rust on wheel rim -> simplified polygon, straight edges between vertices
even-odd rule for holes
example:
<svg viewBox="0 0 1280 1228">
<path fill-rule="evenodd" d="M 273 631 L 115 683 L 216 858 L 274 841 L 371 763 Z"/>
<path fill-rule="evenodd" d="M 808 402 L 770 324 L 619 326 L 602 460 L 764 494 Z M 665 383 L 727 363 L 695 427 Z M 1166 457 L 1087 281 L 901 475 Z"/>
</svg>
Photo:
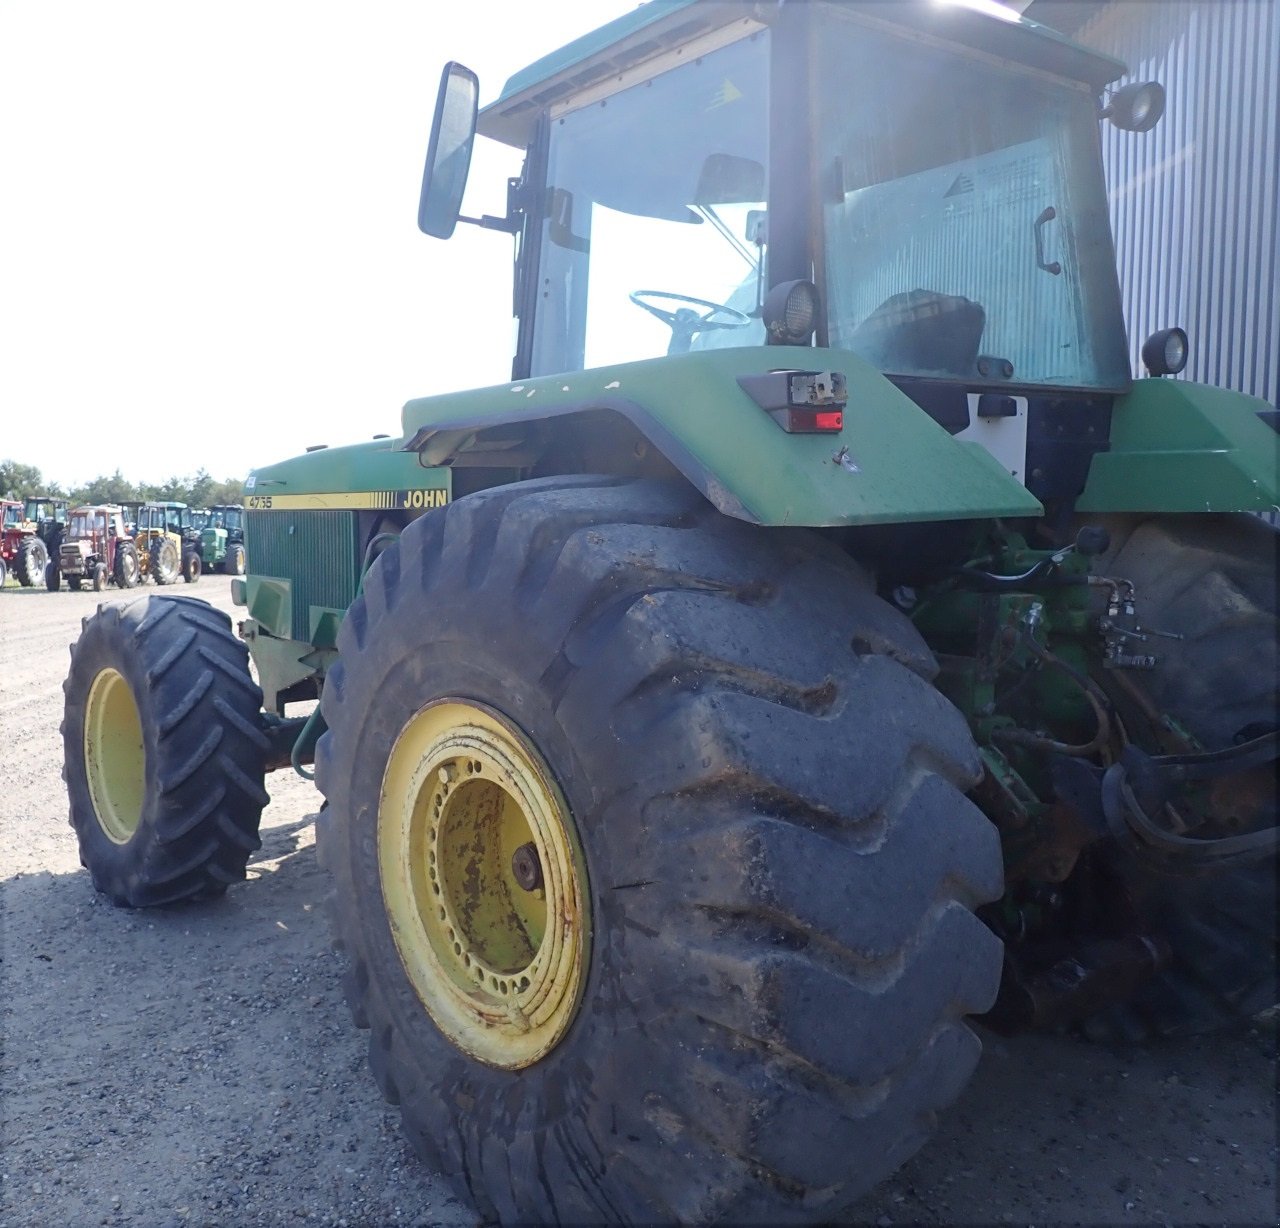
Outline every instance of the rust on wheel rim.
<svg viewBox="0 0 1280 1228">
<path fill-rule="evenodd" d="M 393 938 L 412 986 L 436 1025 L 455 1046 L 482 1062 L 505 1069 L 522 1069 L 548 1054 L 568 1031 L 582 998 L 590 941 L 589 901 L 584 863 L 570 812 L 543 759 L 525 735 L 497 712 L 469 701 L 446 698 L 426 706 L 408 721 L 396 739 L 383 777 L 377 825 L 377 843 L 383 899 Z"/>
</svg>

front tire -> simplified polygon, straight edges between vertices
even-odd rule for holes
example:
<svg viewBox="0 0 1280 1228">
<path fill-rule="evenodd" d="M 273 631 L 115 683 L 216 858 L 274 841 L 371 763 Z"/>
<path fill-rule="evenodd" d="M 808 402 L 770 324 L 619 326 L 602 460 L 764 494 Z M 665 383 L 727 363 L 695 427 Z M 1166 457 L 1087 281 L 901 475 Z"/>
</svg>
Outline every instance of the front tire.
<svg viewBox="0 0 1280 1228">
<path fill-rule="evenodd" d="M 249 675 L 245 646 L 231 633 L 229 617 L 199 601 L 158 595 L 125 604 L 104 605 L 83 624 L 65 684 L 64 771 L 70 802 L 70 820 L 96 889 L 120 906 L 143 907 L 217 895 L 243 877 L 248 856 L 259 846 L 257 831 L 262 808 L 268 800 L 263 784 L 267 739 L 258 725 L 262 694 Z"/>
<path fill-rule="evenodd" d="M 202 564 L 200 556 L 195 551 L 189 551 L 184 554 L 182 561 L 182 574 L 184 582 L 190 584 L 199 580 L 202 570 Z"/>
<path fill-rule="evenodd" d="M 223 573 L 237 576 L 245 575 L 245 550 L 243 545 L 239 543 L 231 543 L 227 548 L 227 552 L 222 567 Z"/>
<path fill-rule="evenodd" d="M 52 560 L 46 567 L 45 572 L 45 582 L 47 591 L 52 592 L 58 592 L 61 586 L 62 577 L 60 569 L 56 560 Z"/>
<path fill-rule="evenodd" d="M 719 516 L 688 488 L 570 477 L 483 491 L 415 521 L 375 564 L 345 620 L 321 705 L 329 728 L 317 750 L 317 780 L 329 803 L 317 830 L 320 856 L 335 878 L 335 931 L 351 962 L 345 988 L 357 1023 L 370 1028 L 370 1065 L 420 1155 L 462 1183 L 484 1213 L 506 1221 L 816 1220 L 837 1214 L 912 1155 L 973 1070 L 980 1046 L 962 1018 L 990 1007 L 1000 976 L 1001 946 L 970 910 L 1002 892 L 997 833 L 963 794 L 980 769 L 966 724 L 927 681 L 935 667 L 924 643 L 845 556 L 811 534 L 758 530 Z M 585 913 L 557 904 L 563 927 L 538 928 L 510 846 L 533 845 L 542 872 L 559 865 L 561 902 L 583 890 Z M 527 985 L 577 943 L 585 981 L 551 977 L 544 998 L 526 1002 Z M 543 1001 L 571 1007 L 549 1042 L 518 1053 Z M 460 1027 L 439 1005 L 452 995 L 468 1018 Z M 483 989 L 466 982 L 473 964 L 483 965 Z"/>
</svg>

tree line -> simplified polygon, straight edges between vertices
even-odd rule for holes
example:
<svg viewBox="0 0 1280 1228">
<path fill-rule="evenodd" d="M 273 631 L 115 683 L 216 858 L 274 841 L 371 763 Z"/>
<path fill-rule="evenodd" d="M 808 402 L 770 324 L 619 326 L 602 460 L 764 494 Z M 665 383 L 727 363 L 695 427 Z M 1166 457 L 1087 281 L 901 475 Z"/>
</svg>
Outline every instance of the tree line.
<svg viewBox="0 0 1280 1228">
<path fill-rule="evenodd" d="M 236 477 L 218 481 L 202 468 L 193 476 L 172 477 L 160 484 L 128 481 L 118 467 L 113 474 L 96 477 L 83 485 L 68 488 L 55 481 L 46 479 L 39 468 L 4 458 L 0 463 L 0 495 L 8 499 L 22 499 L 38 495 L 65 497 L 73 504 L 84 504 L 165 501 L 184 502 L 196 508 L 220 504 L 242 503 L 243 480 Z"/>
</svg>

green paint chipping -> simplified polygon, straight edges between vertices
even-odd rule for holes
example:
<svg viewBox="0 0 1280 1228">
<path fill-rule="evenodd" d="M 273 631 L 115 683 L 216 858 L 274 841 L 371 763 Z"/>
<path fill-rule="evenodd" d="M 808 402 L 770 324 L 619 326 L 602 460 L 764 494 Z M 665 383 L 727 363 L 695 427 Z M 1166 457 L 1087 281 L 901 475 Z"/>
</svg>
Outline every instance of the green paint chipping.
<svg viewBox="0 0 1280 1228">
<path fill-rule="evenodd" d="M 1148 379 L 1135 382 L 1131 393 L 1117 400 L 1113 413 L 1110 451 L 1094 458 L 1086 487 L 1077 505 L 1080 512 L 1205 512 L 1266 511 L 1280 502 L 1280 436 L 1258 417 L 1258 411 L 1269 408 L 1267 403 L 1241 394 L 1178 380 Z"/>
<path fill-rule="evenodd" d="M 1041 515 L 1043 507 L 979 445 L 955 440 L 868 363 L 846 351 L 783 347 L 746 347 L 661 358 L 411 401 L 402 413 L 405 437 L 426 442 L 423 432 L 534 420 L 594 409 L 610 409 L 625 415 L 724 513 L 768 525 L 809 527 Z M 738 386 L 738 377 L 777 369 L 836 370 L 847 376 L 848 400 L 841 434 L 788 435 Z"/>
</svg>

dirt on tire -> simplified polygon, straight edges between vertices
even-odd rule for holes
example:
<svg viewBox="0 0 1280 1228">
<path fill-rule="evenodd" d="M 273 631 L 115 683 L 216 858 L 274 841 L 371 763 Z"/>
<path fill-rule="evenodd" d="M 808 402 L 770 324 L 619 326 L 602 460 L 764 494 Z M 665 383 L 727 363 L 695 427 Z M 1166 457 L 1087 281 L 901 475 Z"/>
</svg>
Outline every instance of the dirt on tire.
<svg viewBox="0 0 1280 1228">
<path fill-rule="evenodd" d="M 101 599 L 90 592 L 50 594 L 9 585 L 0 596 L 0 770 L 0 1036 L 0 1225 L 305 1225 L 475 1224 L 475 1211 L 452 1201 L 402 1138 L 398 1113 L 385 1105 L 366 1067 L 366 1037 L 351 1026 L 339 987 L 344 962 L 331 952 L 323 903 L 329 884 L 315 863 L 312 831 L 319 794 L 289 772 L 268 775 L 261 847 L 249 861 L 248 878 L 215 902 L 143 911 L 119 910 L 95 892 L 79 860 L 60 779 L 62 691 L 70 644 Z M 848 1213 L 855 1223 L 1259 1224 L 1276 1222 L 1275 1025 L 1267 1019 L 1223 1035 L 1116 1050 L 1057 1036 L 984 1037 L 985 1053 L 969 1088 L 922 1153 Z M 201 595 L 236 618 L 225 580 L 202 584 Z"/>
</svg>

